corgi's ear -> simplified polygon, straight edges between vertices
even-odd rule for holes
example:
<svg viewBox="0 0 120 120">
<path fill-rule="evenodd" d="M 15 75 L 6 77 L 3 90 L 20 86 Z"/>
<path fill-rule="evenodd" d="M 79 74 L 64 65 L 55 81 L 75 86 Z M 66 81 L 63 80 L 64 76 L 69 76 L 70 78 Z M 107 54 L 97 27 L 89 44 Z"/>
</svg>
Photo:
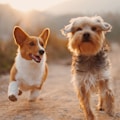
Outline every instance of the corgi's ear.
<svg viewBox="0 0 120 120">
<path fill-rule="evenodd" d="M 17 44 L 20 46 L 22 46 L 23 42 L 25 41 L 28 36 L 28 34 L 18 26 L 15 26 L 13 31 L 13 35 L 16 43 Z"/>
<path fill-rule="evenodd" d="M 50 29 L 49 28 L 45 28 L 42 32 L 39 37 L 41 37 L 44 43 L 44 47 L 45 49 L 50 35 Z"/>
</svg>

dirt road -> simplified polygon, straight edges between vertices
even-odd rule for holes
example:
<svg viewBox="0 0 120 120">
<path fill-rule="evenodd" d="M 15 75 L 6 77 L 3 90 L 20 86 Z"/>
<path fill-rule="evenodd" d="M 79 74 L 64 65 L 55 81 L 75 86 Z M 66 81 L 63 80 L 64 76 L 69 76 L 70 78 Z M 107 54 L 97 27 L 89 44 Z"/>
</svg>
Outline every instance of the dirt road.
<svg viewBox="0 0 120 120">
<path fill-rule="evenodd" d="M 84 116 L 82 111 L 79 107 L 79 103 L 75 93 L 74 92 L 72 84 L 70 81 L 71 76 L 70 71 L 70 66 L 66 65 L 65 65 L 63 61 L 62 64 L 50 64 L 49 67 L 49 75 L 41 91 L 40 95 L 40 99 L 35 102 L 29 102 L 27 101 L 27 97 L 28 93 L 27 92 L 22 94 L 19 98 L 17 102 L 12 102 L 8 100 L 7 95 L 7 89 L 8 85 L 9 75 L 5 75 L 0 77 L 0 120 L 84 120 Z M 110 56 L 112 63 L 112 67 L 113 65 L 112 71 L 113 79 L 111 83 L 112 84 L 115 95 L 115 111 L 120 114 L 120 52 L 119 54 L 120 49 L 113 46 L 114 50 L 111 52 Z M 92 98 L 92 108 L 94 112 L 97 117 L 97 120 L 120 120 L 120 118 L 116 117 L 110 117 L 103 112 L 100 112 L 96 110 L 97 100 L 97 95 L 93 95 Z"/>
</svg>

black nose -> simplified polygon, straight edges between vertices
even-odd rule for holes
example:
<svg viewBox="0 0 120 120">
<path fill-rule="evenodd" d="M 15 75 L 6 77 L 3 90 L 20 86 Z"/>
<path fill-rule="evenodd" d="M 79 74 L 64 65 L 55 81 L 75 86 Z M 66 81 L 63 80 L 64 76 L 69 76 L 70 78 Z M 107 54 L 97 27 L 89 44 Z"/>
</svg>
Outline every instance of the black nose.
<svg viewBox="0 0 120 120">
<path fill-rule="evenodd" d="M 90 34 L 88 33 L 84 33 L 83 36 L 86 40 L 87 39 L 90 37 Z"/>
<path fill-rule="evenodd" d="M 44 50 L 39 50 L 39 54 L 42 55 L 44 54 Z"/>
<path fill-rule="evenodd" d="M 90 33 L 84 33 L 83 36 L 83 40 L 87 42 L 87 41 L 91 40 L 89 39 L 90 37 Z"/>
</svg>

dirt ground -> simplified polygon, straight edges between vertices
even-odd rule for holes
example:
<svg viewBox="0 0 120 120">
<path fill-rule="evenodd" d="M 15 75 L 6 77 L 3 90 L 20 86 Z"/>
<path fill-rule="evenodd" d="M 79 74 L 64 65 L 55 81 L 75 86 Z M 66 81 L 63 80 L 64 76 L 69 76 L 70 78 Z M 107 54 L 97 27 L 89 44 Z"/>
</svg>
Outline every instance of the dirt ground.
<svg viewBox="0 0 120 120">
<path fill-rule="evenodd" d="M 47 79 L 40 93 L 40 99 L 35 102 L 28 102 L 27 100 L 28 92 L 23 93 L 19 98 L 17 102 L 12 102 L 8 100 L 7 95 L 7 89 L 8 85 L 9 75 L 4 75 L 0 76 L 0 120 L 84 120 L 84 116 L 82 110 L 80 109 L 78 100 L 73 88 L 73 86 L 71 82 L 71 76 L 70 65 L 66 65 L 66 61 L 61 61 L 63 62 L 58 62 L 58 64 L 49 64 L 49 74 Z M 120 113 L 120 46 L 114 45 L 113 46 L 113 50 L 111 51 L 110 56 L 112 63 L 112 73 L 113 79 L 111 82 L 112 87 L 115 95 L 115 109 L 116 113 Z M 94 112 L 97 117 L 97 120 L 120 120 L 120 118 L 118 117 L 109 117 L 106 113 L 97 111 L 96 108 L 98 95 L 97 94 L 92 96 L 92 101 L 91 105 Z"/>
</svg>

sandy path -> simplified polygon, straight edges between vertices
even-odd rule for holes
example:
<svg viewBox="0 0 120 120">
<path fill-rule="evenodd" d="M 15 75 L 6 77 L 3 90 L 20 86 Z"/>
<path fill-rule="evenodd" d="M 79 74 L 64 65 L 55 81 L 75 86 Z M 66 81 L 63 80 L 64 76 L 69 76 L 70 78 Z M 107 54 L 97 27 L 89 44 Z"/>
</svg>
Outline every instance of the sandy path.
<svg viewBox="0 0 120 120">
<path fill-rule="evenodd" d="M 70 73 L 70 66 L 69 66 L 62 64 L 50 64 L 49 67 L 49 75 L 45 84 L 44 85 L 42 90 L 40 94 L 40 100 L 31 103 L 27 101 L 27 97 L 28 93 L 22 93 L 24 94 L 18 98 L 20 99 L 16 102 L 10 102 L 7 97 L 7 90 L 9 75 L 3 76 L 0 77 L 0 120 L 84 120 L 84 116 L 82 111 L 79 107 L 78 99 L 77 98 L 75 93 L 74 92 L 73 87 L 70 81 L 71 76 Z M 120 113 L 120 72 L 119 74 L 120 68 L 120 56 L 119 51 L 115 49 L 111 54 L 110 54 L 113 66 L 112 75 L 113 73 L 114 83 L 113 81 L 111 82 L 115 93 L 116 104 L 115 102 L 116 109 L 116 112 Z M 92 96 L 92 107 L 94 112 L 98 119 L 99 120 L 120 120 L 120 118 L 116 118 L 110 117 L 103 112 L 99 112 L 94 108 L 97 104 L 97 95 Z"/>
</svg>

